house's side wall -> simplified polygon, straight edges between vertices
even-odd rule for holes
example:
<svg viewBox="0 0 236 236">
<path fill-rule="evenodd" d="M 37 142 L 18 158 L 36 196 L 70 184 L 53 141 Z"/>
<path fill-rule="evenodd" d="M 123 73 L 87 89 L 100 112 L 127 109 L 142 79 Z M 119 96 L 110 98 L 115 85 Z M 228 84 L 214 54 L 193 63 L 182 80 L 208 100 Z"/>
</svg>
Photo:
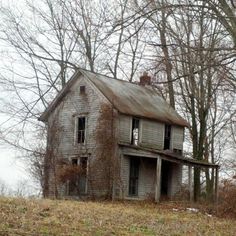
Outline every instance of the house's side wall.
<svg viewBox="0 0 236 236">
<path fill-rule="evenodd" d="M 81 76 L 73 86 L 54 111 L 50 115 L 48 121 L 48 148 L 54 150 L 55 154 L 58 159 L 62 158 L 70 163 L 72 158 L 75 158 L 83 156 L 89 158 L 88 163 L 91 166 L 96 158 L 95 151 L 96 153 L 97 144 L 95 132 L 97 127 L 97 123 L 100 115 L 101 104 L 108 104 L 108 102 L 90 82 Z M 86 116 L 86 124 L 85 143 L 83 144 L 76 143 L 76 121 L 79 116 Z M 95 181 L 99 181 L 101 180 L 99 171 L 92 171 L 94 172 L 88 171 L 89 174 L 87 184 L 89 194 L 99 195 L 102 190 L 97 189 Z M 53 171 L 51 167 L 49 186 L 50 192 L 55 192 L 55 181 L 53 181 Z M 58 195 L 66 195 L 66 185 L 58 187 Z M 80 94 L 80 86 L 85 86 L 86 90 L 85 94 Z M 54 131 L 56 126 L 56 132 Z"/>
<path fill-rule="evenodd" d="M 179 126 L 172 126 L 172 133 L 171 137 L 172 141 L 171 149 L 174 150 L 174 149 L 183 150 L 184 133 L 184 128 Z"/>
<path fill-rule="evenodd" d="M 102 101 L 94 90 L 90 85 L 84 78 L 80 78 L 72 88 L 53 112 L 50 116 L 48 120 L 49 128 L 56 120 L 59 131 L 58 135 L 60 136 L 58 146 L 58 153 L 62 155 L 65 158 L 69 158 L 75 155 L 81 154 L 81 151 L 88 152 L 88 148 L 90 150 L 95 147 L 96 141 L 94 135 L 94 131 L 96 128 L 97 120 L 99 116 L 99 112 Z M 86 140 L 85 144 L 80 144 L 76 143 L 75 138 L 75 128 L 76 120 L 78 116 L 86 116 Z M 79 90 L 79 86 L 86 86 L 86 95 L 80 95 Z M 49 132 L 48 135 L 53 135 L 53 133 Z"/>
<path fill-rule="evenodd" d="M 142 119 L 141 122 L 141 132 L 140 145 L 144 147 L 159 149 L 163 149 L 164 141 L 164 127 L 165 127 L 163 123 L 159 123 L 159 122 Z"/>
</svg>

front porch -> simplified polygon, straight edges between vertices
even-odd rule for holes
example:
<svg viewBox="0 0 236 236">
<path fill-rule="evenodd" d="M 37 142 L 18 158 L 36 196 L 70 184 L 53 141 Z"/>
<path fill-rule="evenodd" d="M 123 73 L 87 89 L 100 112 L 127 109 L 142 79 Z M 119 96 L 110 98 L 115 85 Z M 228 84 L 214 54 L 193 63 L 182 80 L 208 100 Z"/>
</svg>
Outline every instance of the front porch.
<svg viewBox="0 0 236 236">
<path fill-rule="evenodd" d="M 175 198 L 177 194 L 181 194 L 183 169 L 184 165 L 188 167 L 188 171 L 187 178 L 188 184 L 189 200 L 193 201 L 193 168 L 212 168 L 215 177 L 214 196 L 215 201 L 217 201 L 218 193 L 218 165 L 207 163 L 185 158 L 181 155 L 168 151 L 164 151 L 152 150 L 130 145 L 121 145 L 121 177 L 123 184 L 121 198 L 128 199 L 155 199 L 156 203 L 162 200 L 170 200 Z"/>
</svg>

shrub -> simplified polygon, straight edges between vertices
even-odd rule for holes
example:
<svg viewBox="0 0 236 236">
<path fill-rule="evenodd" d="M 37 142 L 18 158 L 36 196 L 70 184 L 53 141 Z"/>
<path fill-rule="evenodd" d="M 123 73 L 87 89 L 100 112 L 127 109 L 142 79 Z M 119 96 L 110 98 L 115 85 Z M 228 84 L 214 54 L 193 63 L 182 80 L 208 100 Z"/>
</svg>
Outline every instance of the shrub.
<svg viewBox="0 0 236 236">
<path fill-rule="evenodd" d="M 219 196 L 218 215 L 220 216 L 227 217 L 231 217 L 236 218 L 236 187 L 235 180 L 231 179 L 233 180 L 223 180 L 220 186 L 219 191 Z"/>
</svg>

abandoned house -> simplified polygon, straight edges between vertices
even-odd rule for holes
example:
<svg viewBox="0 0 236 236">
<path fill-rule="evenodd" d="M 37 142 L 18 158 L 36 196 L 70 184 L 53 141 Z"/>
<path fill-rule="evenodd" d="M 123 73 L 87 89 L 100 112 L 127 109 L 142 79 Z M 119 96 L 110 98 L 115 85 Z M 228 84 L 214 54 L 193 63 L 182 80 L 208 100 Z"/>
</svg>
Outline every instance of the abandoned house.
<svg viewBox="0 0 236 236">
<path fill-rule="evenodd" d="M 109 197 L 121 199 L 141 199 L 152 198 L 159 202 L 161 197 L 171 199 L 175 197 L 181 189 L 183 165 L 188 166 L 188 185 L 191 198 L 193 185 L 192 176 L 193 167 L 197 166 L 211 168 L 215 171 L 216 179 L 218 175 L 217 166 L 183 157 L 184 128 L 189 124 L 150 86 L 151 78 L 146 74 L 140 77 L 140 83 L 133 83 L 112 78 L 85 70 L 79 69 L 43 113 L 39 119 L 47 124 L 47 150 L 45 161 L 44 195 L 48 197 L 52 196 L 65 197 Z M 217 185 L 214 190 L 217 191 Z"/>
</svg>

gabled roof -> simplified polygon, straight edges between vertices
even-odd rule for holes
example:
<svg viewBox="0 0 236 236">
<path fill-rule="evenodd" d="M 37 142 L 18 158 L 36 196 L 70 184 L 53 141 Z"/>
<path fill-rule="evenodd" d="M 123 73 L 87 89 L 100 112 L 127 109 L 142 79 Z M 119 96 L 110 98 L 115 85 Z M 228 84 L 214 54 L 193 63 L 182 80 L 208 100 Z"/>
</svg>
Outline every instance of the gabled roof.
<svg viewBox="0 0 236 236">
<path fill-rule="evenodd" d="M 85 70 L 79 69 L 72 78 L 54 100 L 41 116 L 39 120 L 45 121 L 50 113 L 55 107 L 60 100 L 66 93 L 73 84 L 78 77 L 80 73 L 84 75 L 85 78 L 92 82 L 95 86 L 113 105 L 119 112 L 125 114 L 140 117 L 156 120 L 166 123 L 179 125 L 182 126 L 188 126 L 188 124 L 167 102 L 159 95 L 157 91 L 150 87 L 146 87 L 136 84 L 125 81 L 112 78 Z"/>
</svg>

